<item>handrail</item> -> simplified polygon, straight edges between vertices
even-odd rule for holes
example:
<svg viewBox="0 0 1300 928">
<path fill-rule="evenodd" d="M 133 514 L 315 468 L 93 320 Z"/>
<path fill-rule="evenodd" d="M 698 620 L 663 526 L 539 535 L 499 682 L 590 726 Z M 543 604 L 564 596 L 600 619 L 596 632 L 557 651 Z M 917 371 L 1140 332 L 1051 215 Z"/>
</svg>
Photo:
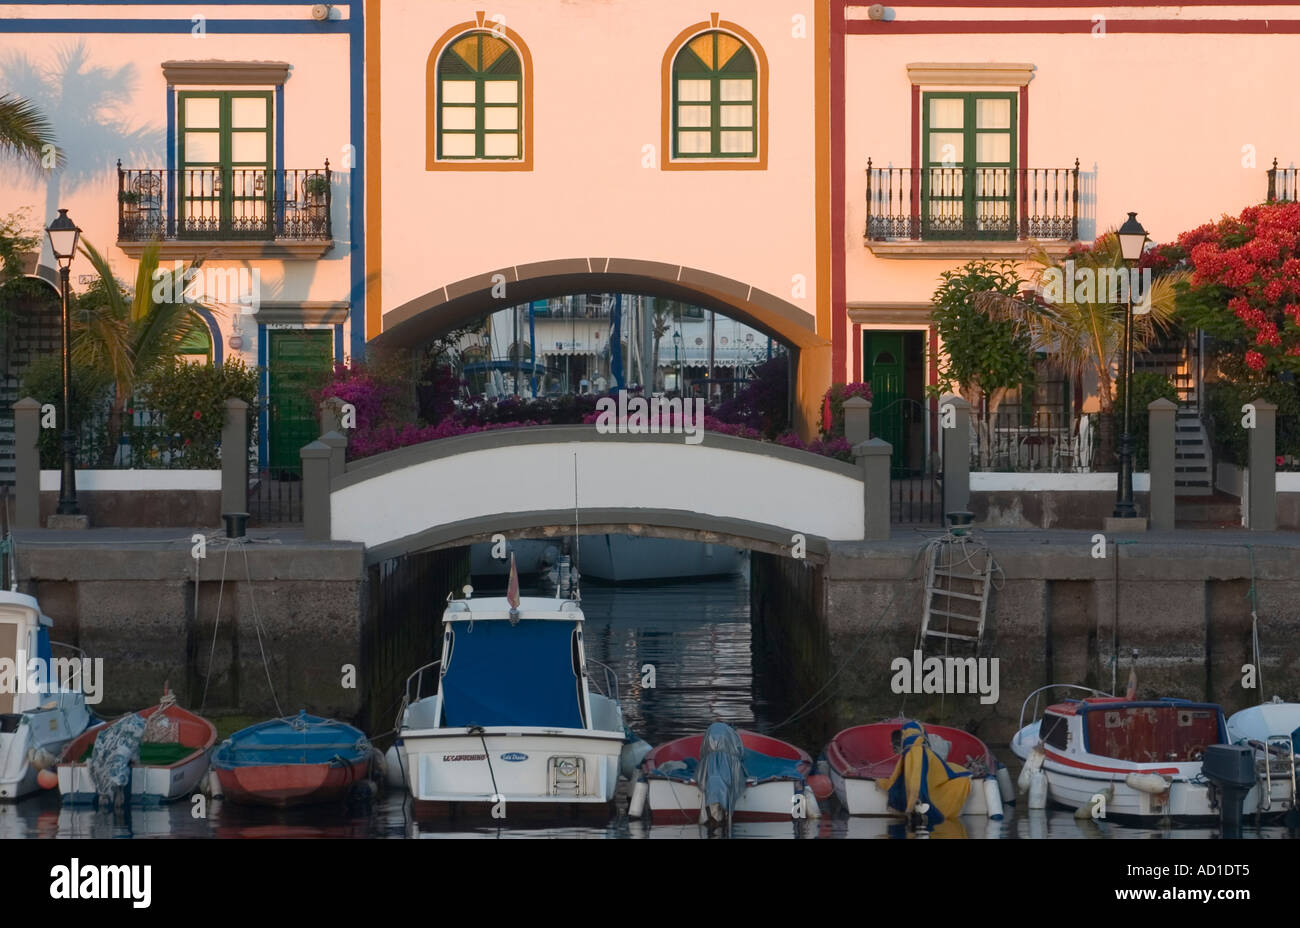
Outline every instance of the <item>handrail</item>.
<svg viewBox="0 0 1300 928">
<path fill-rule="evenodd" d="M 413 679 L 420 678 L 417 682 L 416 697 L 416 702 L 421 698 L 422 684 L 422 674 L 426 671 L 442 663 L 441 659 L 425 664 L 409 675 L 406 681 L 404 692 L 405 698 L 409 705 L 410 699 L 410 686 Z"/>
<path fill-rule="evenodd" d="M 595 684 L 599 694 L 618 701 L 618 687 L 617 676 L 612 668 L 600 661 L 588 657 L 585 662 L 589 665 L 594 665 L 605 672 L 605 688 L 601 688 L 595 681 L 588 677 L 589 685 Z"/>
<path fill-rule="evenodd" d="M 1050 689 L 1077 689 L 1105 698 L 1113 698 L 1110 693 L 1082 685 L 1070 684 L 1048 684 L 1032 691 L 1026 698 L 1022 706 L 1016 732 L 1020 732 L 1024 727 L 1024 720 L 1025 710 L 1031 698 L 1035 701 L 1034 718 L 1038 718 L 1038 695 Z"/>
</svg>

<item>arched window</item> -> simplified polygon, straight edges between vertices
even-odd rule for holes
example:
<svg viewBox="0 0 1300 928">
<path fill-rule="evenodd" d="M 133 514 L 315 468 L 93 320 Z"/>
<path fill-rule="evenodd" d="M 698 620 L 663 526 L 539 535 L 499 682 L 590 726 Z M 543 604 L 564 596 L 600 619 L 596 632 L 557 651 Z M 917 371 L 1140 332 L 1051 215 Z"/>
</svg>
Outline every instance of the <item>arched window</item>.
<svg viewBox="0 0 1300 928">
<path fill-rule="evenodd" d="M 193 323 L 188 334 L 184 337 L 178 346 L 176 354 L 178 360 L 185 363 L 204 365 L 212 363 L 213 357 L 213 342 L 206 322 L 196 314 L 191 314 Z"/>
<path fill-rule="evenodd" d="M 500 26 L 485 28 L 481 19 L 476 23 L 467 23 L 449 30 L 431 52 L 428 64 L 428 169 L 530 170 L 531 164 L 531 59 L 525 46 L 512 31 Z"/>
<path fill-rule="evenodd" d="M 682 169 L 703 167 L 760 168 L 766 167 L 766 58 L 754 38 L 733 24 L 715 20 L 684 31 L 669 49 L 665 62 L 664 167 Z"/>
</svg>

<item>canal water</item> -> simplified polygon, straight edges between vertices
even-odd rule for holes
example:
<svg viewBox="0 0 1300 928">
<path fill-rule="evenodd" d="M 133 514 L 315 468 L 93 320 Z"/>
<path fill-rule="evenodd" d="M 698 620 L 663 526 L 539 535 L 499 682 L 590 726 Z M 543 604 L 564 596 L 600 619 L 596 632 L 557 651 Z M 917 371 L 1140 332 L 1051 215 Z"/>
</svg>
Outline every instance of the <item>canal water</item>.
<svg viewBox="0 0 1300 928">
<path fill-rule="evenodd" d="M 713 720 L 723 720 L 739 727 L 765 729 L 784 720 L 789 710 L 764 701 L 764 681 L 754 677 L 747 578 L 615 587 L 584 584 L 582 595 L 587 655 L 613 669 L 628 725 L 651 744 L 702 731 Z M 622 838 L 704 838 L 705 830 L 695 825 L 652 825 L 626 818 L 626 784 L 621 785 L 616 817 L 602 827 L 545 828 L 417 826 L 408 816 L 403 794 L 392 790 L 364 807 L 320 807 L 281 811 L 241 807 L 231 803 L 209 802 L 202 818 L 190 803 L 179 802 L 160 809 L 134 809 L 129 816 L 61 808 L 58 794 L 49 791 L 16 804 L 0 804 L 0 838 L 45 837 L 87 837 L 514 838 L 559 837 Z M 1146 829 L 1077 821 L 1069 811 L 1032 812 L 1020 807 L 999 822 L 969 816 L 941 828 L 933 837 L 1008 838 L 1214 838 L 1214 828 Z M 846 817 L 831 800 L 821 819 L 771 823 L 735 823 L 734 836 L 773 838 L 880 838 L 909 836 L 889 820 Z M 823 746 L 803 741 L 797 723 L 776 733 L 817 757 Z M 1245 837 L 1286 837 L 1285 828 L 1245 828 Z M 997 752 L 1016 774 L 1020 763 L 1004 748 Z"/>
</svg>

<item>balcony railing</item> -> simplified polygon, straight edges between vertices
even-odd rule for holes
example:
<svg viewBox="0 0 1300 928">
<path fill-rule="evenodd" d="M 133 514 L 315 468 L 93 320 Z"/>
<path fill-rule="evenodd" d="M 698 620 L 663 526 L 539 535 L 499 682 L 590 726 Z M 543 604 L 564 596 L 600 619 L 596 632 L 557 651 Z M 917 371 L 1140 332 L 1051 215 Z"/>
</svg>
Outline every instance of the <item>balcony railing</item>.
<svg viewBox="0 0 1300 928">
<path fill-rule="evenodd" d="M 1272 168 L 1268 170 L 1267 202 L 1297 202 L 1297 182 L 1300 177 L 1300 169 L 1293 167 L 1279 169 L 1277 159 L 1274 157 Z"/>
<path fill-rule="evenodd" d="M 1080 208 L 1079 165 L 1077 158 L 1073 168 L 971 168 L 967 167 L 875 168 L 868 160 L 866 197 L 867 203 L 866 237 L 870 240 L 983 240 L 1008 241 L 1032 239 L 1074 241 L 1078 236 Z"/>
<path fill-rule="evenodd" d="M 180 240 L 332 240 L 332 173 L 327 159 L 323 168 L 270 171 L 262 169 L 201 168 L 124 170 L 118 162 L 119 241 Z"/>
</svg>

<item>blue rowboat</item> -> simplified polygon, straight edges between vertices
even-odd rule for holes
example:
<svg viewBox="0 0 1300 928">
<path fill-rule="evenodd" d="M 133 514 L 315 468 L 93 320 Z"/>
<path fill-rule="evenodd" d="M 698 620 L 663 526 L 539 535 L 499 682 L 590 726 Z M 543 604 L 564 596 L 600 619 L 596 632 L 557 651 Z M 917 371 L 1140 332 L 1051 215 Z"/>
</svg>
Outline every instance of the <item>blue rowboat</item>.
<svg viewBox="0 0 1300 928">
<path fill-rule="evenodd" d="M 362 731 L 345 723 L 313 716 L 301 711 L 295 716 L 262 722 L 238 731 L 219 746 L 210 762 L 225 797 L 237 803 L 279 807 L 340 801 L 354 784 L 366 778 L 372 747 Z"/>
</svg>

